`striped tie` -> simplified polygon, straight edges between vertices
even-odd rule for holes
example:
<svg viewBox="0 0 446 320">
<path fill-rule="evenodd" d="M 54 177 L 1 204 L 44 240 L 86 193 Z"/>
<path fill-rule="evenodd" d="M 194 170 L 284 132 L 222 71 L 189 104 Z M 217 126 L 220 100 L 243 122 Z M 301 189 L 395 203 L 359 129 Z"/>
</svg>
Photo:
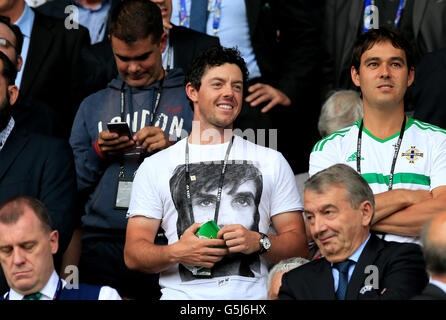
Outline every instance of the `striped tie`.
<svg viewBox="0 0 446 320">
<path fill-rule="evenodd" d="M 345 300 L 346 290 L 347 292 L 348 280 L 348 273 L 349 267 L 355 262 L 351 260 L 347 260 L 347 261 L 336 263 L 334 263 L 334 267 L 339 270 L 339 279 L 338 288 L 336 292 L 336 296 L 338 300 Z"/>
</svg>

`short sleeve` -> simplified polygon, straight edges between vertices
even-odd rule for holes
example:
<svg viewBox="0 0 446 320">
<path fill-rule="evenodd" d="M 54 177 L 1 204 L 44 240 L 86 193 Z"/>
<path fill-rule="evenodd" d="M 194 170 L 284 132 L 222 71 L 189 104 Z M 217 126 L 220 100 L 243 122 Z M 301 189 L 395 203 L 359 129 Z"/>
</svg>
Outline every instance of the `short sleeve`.
<svg viewBox="0 0 446 320">
<path fill-rule="evenodd" d="M 432 148 L 431 172 L 430 176 L 431 180 L 430 183 L 431 190 L 432 190 L 438 187 L 446 185 L 446 156 L 445 158 L 446 150 L 446 135 L 441 135 L 445 137 L 437 145 Z"/>
<path fill-rule="evenodd" d="M 136 216 L 144 216 L 148 218 L 158 219 L 162 219 L 163 211 L 162 201 L 159 195 L 158 189 L 156 187 L 156 178 L 157 176 L 153 169 L 155 165 L 149 163 L 149 159 L 146 159 L 138 169 L 133 182 L 129 207 L 127 215 L 127 219 Z"/>
<path fill-rule="evenodd" d="M 292 169 L 281 153 L 277 153 L 277 170 L 274 179 L 274 185 L 271 200 L 271 216 L 281 213 L 300 210 L 303 210 L 303 201 L 300 196 L 297 187 L 295 178 Z"/>
<path fill-rule="evenodd" d="M 312 176 L 318 172 L 327 168 L 337 163 L 338 163 L 336 154 L 337 154 L 336 146 L 335 145 L 335 141 L 328 141 L 324 139 L 316 144 L 313 149 L 310 155 L 309 168 L 309 176 Z"/>
</svg>

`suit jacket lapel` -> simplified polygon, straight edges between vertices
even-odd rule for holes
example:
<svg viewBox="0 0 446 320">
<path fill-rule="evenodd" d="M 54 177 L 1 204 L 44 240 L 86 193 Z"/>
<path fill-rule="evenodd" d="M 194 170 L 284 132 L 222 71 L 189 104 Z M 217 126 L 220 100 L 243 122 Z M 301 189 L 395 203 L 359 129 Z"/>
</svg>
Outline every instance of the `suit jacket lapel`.
<svg viewBox="0 0 446 320">
<path fill-rule="evenodd" d="M 358 33 L 358 28 L 361 24 L 363 16 L 363 12 L 365 3 L 364 0 L 351 0 L 349 7 L 343 9 L 339 8 L 339 6 L 345 6 L 348 2 L 341 1 L 337 1 L 338 5 L 336 9 L 336 14 L 341 11 L 346 11 L 342 16 L 346 15 L 347 21 L 344 25 L 344 29 L 339 27 L 343 24 L 338 21 L 338 25 L 335 27 L 340 29 L 340 33 L 336 39 L 344 39 L 344 45 L 338 47 L 342 50 L 346 50 L 342 53 L 343 59 L 342 64 L 349 63 L 351 58 L 351 54 L 346 54 L 347 52 L 351 52 L 351 48 L 352 48 Z"/>
<path fill-rule="evenodd" d="M 369 274 L 365 272 L 366 266 L 373 265 L 375 260 L 383 246 L 380 239 L 373 234 L 372 234 L 362 253 L 356 265 L 353 273 L 348 285 L 346 296 L 346 299 L 351 300 L 356 300 L 362 287 L 364 287 L 366 278 Z"/>
<path fill-rule="evenodd" d="M 245 0 L 246 12 L 248 23 L 251 40 L 253 37 L 254 39 L 253 35 L 254 31 L 256 28 L 258 21 L 261 5 L 263 5 L 261 0 Z"/>
<path fill-rule="evenodd" d="M 21 93 L 25 96 L 27 96 L 35 78 L 38 76 L 41 65 L 47 55 L 47 53 L 51 46 L 53 39 L 53 34 L 51 30 L 53 22 L 51 21 L 41 19 L 41 14 L 34 10 L 35 14 L 35 17 L 32 29 L 30 42 L 22 80 L 20 88 Z"/>
<path fill-rule="evenodd" d="M 0 182 L 3 178 L 3 177 L 15 160 L 22 150 L 26 145 L 30 137 L 24 131 L 18 130 L 14 127 L 9 136 L 4 146 L 0 152 Z"/>
<path fill-rule="evenodd" d="M 422 19 L 424 15 L 425 10 L 427 6 L 428 0 L 416 0 L 418 1 L 414 1 L 413 14 L 412 20 L 413 28 L 415 38 L 417 40 L 420 29 Z"/>
<path fill-rule="evenodd" d="M 181 65 L 187 65 L 186 61 L 190 61 L 190 57 L 189 57 L 191 50 L 187 50 L 187 46 L 192 45 L 190 41 L 187 37 L 183 36 L 178 36 L 178 33 L 181 31 L 179 27 L 175 25 L 171 25 L 173 26 L 169 33 L 169 47 L 172 47 L 173 53 L 173 67 L 176 68 Z M 183 71 L 186 72 L 186 70 Z"/>
</svg>

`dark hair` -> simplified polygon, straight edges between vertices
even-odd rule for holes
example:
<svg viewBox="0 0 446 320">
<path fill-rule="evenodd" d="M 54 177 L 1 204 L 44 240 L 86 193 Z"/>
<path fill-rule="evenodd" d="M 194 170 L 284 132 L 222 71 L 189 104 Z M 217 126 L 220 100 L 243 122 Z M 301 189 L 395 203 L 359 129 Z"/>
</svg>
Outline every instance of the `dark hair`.
<svg viewBox="0 0 446 320">
<path fill-rule="evenodd" d="M 2 23 L 6 25 L 13 33 L 15 37 L 16 41 L 15 48 L 17 55 L 17 56 L 21 55 L 22 48 L 23 44 L 23 35 L 19 27 L 15 25 L 10 23 L 10 18 L 5 16 L 0 16 L 0 23 Z"/>
<path fill-rule="evenodd" d="M 353 49 L 351 65 L 355 68 L 358 73 L 360 68 L 361 57 L 363 53 L 371 48 L 375 43 L 390 41 L 394 47 L 402 50 L 405 52 L 408 69 L 409 72 L 414 65 L 412 49 L 409 43 L 397 29 L 388 27 L 381 27 L 378 29 L 372 29 L 365 33 L 359 35 L 355 42 Z"/>
<path fill-rule="evenodd" d="M 361 203 L 365 201 L 371 201 L 374 216 L 375 208 L 375 204 L 374 195 L 369 185 L 365 179 L 352 168 L 344 164 L 336 164 L 315 174 L 305 182 L 305 190 L 309 189 L 313 192 L 320 194 L 324 192 L 328 187 L 335 185 L 341 185 L 346 189 L 349 202 L 353 209 L 358 209 Z M 373 215 L 371 221 L 373 220 Z"/>
<path fill-rule="evenodd" d="M 221 46 L 214 46 L 209 48 L 194 59 L 189 67 L 185 77 L 185 85 L 190 82 L 195 89 L 199 90 L 201 86 L 201 79 L 208 68 L 222 65 L 226 63 L 235 64 L 240 68 L 243 78 L 243 88 L 244 92 L 247 90 L 248 70 L 245 62 L 236 48 L 225 48 Z"/>
<path fill-rule="evenodd" d="M 15 196 L 8 199 L 0 205 L 0 223 L 7 224 L 15 224 L 18 220 L 25 212 L 25 208 L 27 207 L 31 209 L 41 223 L 43 228 L 45 232 L 52 232 L 51 221 L 49 215 L 43 203 L 37 199 L 27 196 Z"/>
<path fill-rule="evenodd" d="M 3 67 L 1 71 L 1 74 L 6 80 L 7 85 L 14 85 L 17 74 L 17 69 L 16 67 L 11 61 L 4 53 L 0 51 L 0 59 L 3 63 Z"/>
<path fill-rule="evenodd" d="M 139 40 L 144 39 L 151 35 L 153 43 L 155 43 L 159 41 L 164 31 L 162 21 L 162 17 L 160 9 L 155 3 L 145 0 L 127 0 L 119 2 L 110 15 L 109 34 L 129 44 L 133 43 Z"/>
</svg>

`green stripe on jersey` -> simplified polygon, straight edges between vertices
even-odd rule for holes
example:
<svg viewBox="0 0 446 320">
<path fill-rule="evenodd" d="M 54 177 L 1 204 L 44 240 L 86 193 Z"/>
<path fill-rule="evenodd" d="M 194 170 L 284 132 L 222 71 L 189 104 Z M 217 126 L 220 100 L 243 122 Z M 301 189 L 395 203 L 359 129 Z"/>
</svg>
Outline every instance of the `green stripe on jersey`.
<svg viewBox="0 0 446 320">
<path fill-rule="evenodd" d="M 414 120 L 414 124 L 419 128 L 422 130 L 430 130 L 436 132 L 440 132 L 446 134 L 446 130 L 431 124 L 425 123 L 418 120 Z"/>
<path fill-rule="evenodd" d="M 350 130 L 351 127 L 349 127 L 344 130 L 337 131 L 329 135 L 323 139 L 316 143 L 312 150 L 312 152 L 315 151 L 322 151 L 323 148 L 325 144 L 326 143 L 330 140 L 332 140 L 336 137 L 339 136 L 344 137 L 346 133 Z"/>
<path fill-rule="evenodd" d="M 408 184 L 417 184 L 419 185 L 430 186 L 430 177 L 424 175 L 412 173 L 395 173 L 394 178 L 393 184 L 403 183 Z M 389 180 L 390 176 L 388 175 L 385 176 L 381 174 L 371 173 L 361 174 L 362 176 L 369 184 L 374 183 L 389 185 Z"/>
</svg>

